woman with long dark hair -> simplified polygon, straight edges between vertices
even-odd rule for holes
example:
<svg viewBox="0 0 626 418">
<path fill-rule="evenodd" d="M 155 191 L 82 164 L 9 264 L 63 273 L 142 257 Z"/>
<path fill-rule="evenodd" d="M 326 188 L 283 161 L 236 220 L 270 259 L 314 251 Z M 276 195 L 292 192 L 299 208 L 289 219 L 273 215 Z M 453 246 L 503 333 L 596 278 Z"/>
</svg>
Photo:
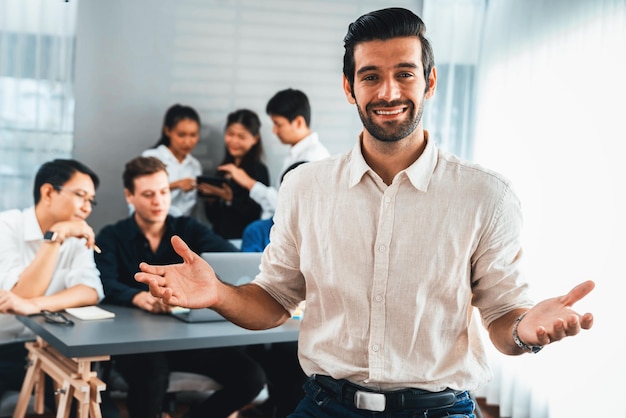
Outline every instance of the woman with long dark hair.
<svg viewBox="0 0 626 418">
<path fill-rule="evenodd" d="M 160 137 L 154 147 L 143 152 L 142 156 L 149 156 L 159 158 L 166 166 L 170 183 L 171 197 L 171 204 L 170 213 L 175 216 L 191 215 L 197 200 L 196 185 L 196 178 L 203 173 L 201 164 L 191 153 L 199 141 L 200 124 L 200 118 L 196 110 L 189 106 L 175 104 L 169 108 L 165 114 Z"/>
<path fill-rule="evenodd" d="M 224 179 L 220 186 L 203 183 L 198 184 L 198 189 L 202 195 L 210 196 L 205 201 L 206 214 L 215 231 L 227 239 L 240 239 L 245 227 L 253 221 L 259 219 L 261 212 L 261 207 L 250 197 L 247 189 L 230 180 L 226 173 L 220 171 L 216 174 Z M 269 185 L 269 174 L 266 165 L 262 162 L 263 150 L 260 131 L 261 125 L 260 119 L 256 113 L 247 109 L 240 109 L 228 114 L 224 135 L 225 149 L 225 156 L 220 166 L 227 164 L 232 164 L 242 169 L 251 177 L 265 185 Z"/>
</svg>

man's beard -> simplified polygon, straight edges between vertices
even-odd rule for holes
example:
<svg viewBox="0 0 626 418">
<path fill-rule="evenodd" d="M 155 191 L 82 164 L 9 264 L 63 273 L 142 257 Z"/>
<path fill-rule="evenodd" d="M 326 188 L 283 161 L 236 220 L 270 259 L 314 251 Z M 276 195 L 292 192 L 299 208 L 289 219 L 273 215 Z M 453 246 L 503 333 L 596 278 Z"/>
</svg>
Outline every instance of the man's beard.
<svg viewBox="0 0 626 418">
<path fill-rule="evenodd" d="M 413 102 L 407 101 L 405 102 L 395 101 L 387 103 L 371 103 L 365 107 L 366 115 L 361 111 L 361 107 L 356 102 L 358 112 L 365 129 L 375 138 L 383 142 L 397 142 L 413 133 L 421 121 L 423 110 L 423 102 L 421 102 L 416 114 Z M 374 107 L 380 109 L 386 107 L 396 107 L 399 106 L 406 106 L 409 115 L 403 122 L 393 121 L 388 121 L 381 124 L 376 124 L 370 116 L 374 112 L 370 109 Z"/>
</svg>

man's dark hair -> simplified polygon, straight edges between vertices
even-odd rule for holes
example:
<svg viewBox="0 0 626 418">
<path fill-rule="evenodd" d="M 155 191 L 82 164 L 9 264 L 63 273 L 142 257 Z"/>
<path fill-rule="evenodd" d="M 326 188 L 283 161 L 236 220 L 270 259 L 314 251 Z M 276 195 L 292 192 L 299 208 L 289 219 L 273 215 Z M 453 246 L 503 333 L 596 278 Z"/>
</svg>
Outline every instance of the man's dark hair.
<svg viewBox="0 0 626 418">
<path fill-rule="evenodd" d="M 133 159 L 126 163 L 124 172 L 122 176 L 123 180 L 124 188 L 129 190 L 130 194 L 134 193 L 134 180 L 138 177 L 149 175 L 162 171 L 167 174 L 167 170 L 166 166 L 162 161 L 155 157 L 145 157 L 141 156 Z"/>
<path fill-rule="evenodd" d="M 50 184 L 56 188 L 58 188 L 66 184 L 75 173 L 79 172 L 88 175 L 91 179 L 96 189 L 99 187 L 99 178 L 92 170 L 85 165 L 73 159 L 56 159 L 42 165 L 37 172 L 35 178 L 33 192 L 35 205 L 39 203 L 41 196 L 40 187 L 45 184 Z"/>
<path fill-rule="evenodd" d="M 310 126 L 311 120 L 311 113 L 310 104 L 308 98 L 304 92 L 290 88 L 278 92 L 269 100 L 266 106 L 266 112 L 269 116 L 274 115 L 285 117 L 290 123 L 298 116 L 302 116 L 308 126 Z"/>
<path fill-rule="evenodd" d="M 426 27 L 423 21 L 411 11 L 403 8 L 387 8 L 365 14 L 349 25 L 347 34 L 344 38 L 344 55 L 343 72 L 349 83 L 353 97 L 354 95 L 354 86 L 355 70 L 354 49 L 357 44 L 364 42 L 376 40 L 388 40 L 393 38 L 415 36 L 420 39 L 422 50 L 422 62 L 427 89 L 429 85 L 428 79 L 434 64 L 434 55 L 431 44 L 425 36 Z"/>
</svg>

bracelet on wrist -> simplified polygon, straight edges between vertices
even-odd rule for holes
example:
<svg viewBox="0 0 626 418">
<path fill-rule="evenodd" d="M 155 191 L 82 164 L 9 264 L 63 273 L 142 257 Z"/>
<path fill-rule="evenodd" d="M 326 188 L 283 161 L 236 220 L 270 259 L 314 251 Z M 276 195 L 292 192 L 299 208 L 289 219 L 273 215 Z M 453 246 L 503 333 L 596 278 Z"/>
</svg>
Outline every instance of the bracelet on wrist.
<svg viewBox="0 0 626 418">
<path fill-rule="evenodd" d="M 518 334 L 518 326 L 521 320 L 525 317 L 528 312 L 525 312 L 517 318 L 513 326 L 512 335 L 514 341 L 517 346 L 523 350 L 530 353 L 537 353 L 544 347 L 540 345 L 534 345 L 532 346 L 527 344 L 521 340 Z"/>
</svg>

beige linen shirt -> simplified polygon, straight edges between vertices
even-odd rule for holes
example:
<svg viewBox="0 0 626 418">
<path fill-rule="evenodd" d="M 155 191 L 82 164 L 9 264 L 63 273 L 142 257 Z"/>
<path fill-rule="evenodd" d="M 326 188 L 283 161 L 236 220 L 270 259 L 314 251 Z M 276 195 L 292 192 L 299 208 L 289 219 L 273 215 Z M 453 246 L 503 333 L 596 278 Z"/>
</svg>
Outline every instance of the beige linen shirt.
<svg viewBox="0 0 626 418">
<path fill-rule="evenodd" d="M 448 387 L 460 390 L 473 390 L 484 384 L 491 376 L 481 342 L 472 331 L 471 316 L 472 305 L 478 308 L 486 325 L 513 308 L 531 306 L 526 285 L 519 276 L 521 214 L 519 202 L 508 181 L 498 174 L 438 150 L 430 140 L 416 163 L 398 174 L 388 187 L 362 158 L 360 143 L 348 154 L 300 166 L 287 175 L 282 185 L 270 243 L 263 256 L 261 272 L 255 281 L 291 312 L 306 298 L 306 310 L 302 321 L 299 342 L 300 363 L 307 374 L 323 374 L 373 388 L 387 390 L 409 387 L 438 391 Z"/>
</svg>

